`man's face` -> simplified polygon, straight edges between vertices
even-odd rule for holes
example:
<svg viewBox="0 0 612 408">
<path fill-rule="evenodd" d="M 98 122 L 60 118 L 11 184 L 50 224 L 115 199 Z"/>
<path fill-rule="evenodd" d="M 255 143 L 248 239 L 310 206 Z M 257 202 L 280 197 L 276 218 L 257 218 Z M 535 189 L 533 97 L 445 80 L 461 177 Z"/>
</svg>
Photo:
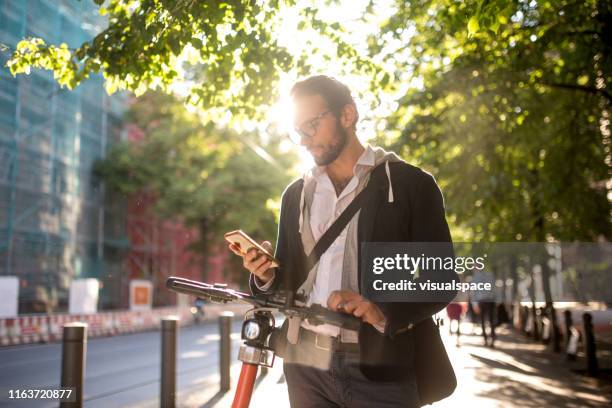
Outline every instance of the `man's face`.
<svg viewBox="0 0 612 408">
<path fill-rule="evenodd" d="M 339 121 L 329 109 L 323 97 L 319 95 L 306 95 L 294 99 L 295 108 L 294 123 L 295 129 L 299 128 L 312 135 L 309 137 L 302 136 L 300 144 L 306 147 L 312 156 L 316 164 L 320 166 L 329 165 L 339 156 L 347 141 L 347 131 L 341 126 Z"/>
</svg>

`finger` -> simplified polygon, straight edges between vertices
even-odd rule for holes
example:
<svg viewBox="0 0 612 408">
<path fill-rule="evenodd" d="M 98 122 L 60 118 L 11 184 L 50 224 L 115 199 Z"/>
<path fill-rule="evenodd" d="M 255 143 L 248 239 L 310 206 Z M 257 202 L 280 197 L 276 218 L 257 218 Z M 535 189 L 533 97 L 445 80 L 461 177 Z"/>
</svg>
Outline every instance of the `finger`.
<svg viewBox="0 0 612 408">
<path fill-rule="evenodd" d="M 245 259 L 250 262 L 254 260 L 259 256 L 260 252 L 255 248 L 251 248 L 246 252 L 245 257 Z"/>
<path fill-rule="evenodd" d="M 369 312 L 370 306 L 369 302 L 361 302 L 355 309 L 353 312 L 353 315 L 360 318 L 364 317 L 363 318 L 362 320 L 366 321 L 366 319 L 369 315 L 368 310 Z"/>
<path fill-rule="evenodd" d="M 251 261 L 247 262 L 247 268 L 252 271 L 255 270 L 261 266 L 267 259 L 265 256 L 260 256 L 255 259 Z"/>
<path fill-rule="evenodd" d="M 372 325 L 376 325 L 382 323 L 380 322 L 385 321 L 385 317 L 380 310 L 376 305 L 372 303 L 368 303 L 368 307 L 367 308 L 361 317 L 362 321 L 366 322 Z"/>
<path fill-rule="evenodd" d="M 342 300 L 342 298 L 339 292 L 340 291 L 332 291 L 327 301 L 327 305 L 330 310 L 332 310 L 336 311 L 338 307 L 338 305 Z"/>
<path fill-rule="evenodd" d="M 238 247 L 233 244 L 231 244 L 230 243 L 229 248 L 234 254 L 241 256 L 243 256 L 242 252 L 240 251 Z"/>
<path fill-rule="evenodd" d="M 261 245 L 265 250 L 271 253 L 273 252 L 273 248 L 270 242 L 268 241 L 263 241 Z"/>
<path fill-rule="evenodd" d="M 246 268 L 252 271 L 254 269 L 259 266 L 258 261 L 262 261 L 260 259 L 251 257 L 250 258 L 248 254 L 246 254 L 243 259 L 244 259 L 243 263 Z"/>
<path fill-rule="evenodd" d="M 345 312 L 350 314 L 355 312 L 354 311 L 363 303 L 361 302 L 356 300 L 352 300 L 345 303 L 343 308 Z"/>
<path fill-rule="evenodd" d="M 328 308 L 332 308 L 337 302 L 337 291 L 332 291 L 328 297 L 327 304 Z"/>
<path fill-rule="evenodd" d="M 258 267 L 262 265 L 267 262 L 269 262 L 269 258 L 263 254 L 260 254 L 256 261 L 258 265 Z"/>
<path fill-rule="evenodd" d="M 270 269 L 271 263 L 269 260 L 265 262 L 262 265 L 255 269 L 253 273 L 258 276 L 264 275 L 267 270 Z"/>
<path fill-rule="evenodd" d="M 362 298 L 360 295 L 352 291 L 348 290 L 340 290 L 339 293 L 343 300 L 348 301 L 357 300 L 361 300 Z"/>
<path fill-rule="evenodd" d="M 270 269 L 267 269 L 263 268 L 265 269 L 254 271 L 252 274 L 257 277 L 262 281 L 265 283 L 267 282 L 272 275 L 269 273 Z"/>
<path fill-rule="evenodd" d="M 264 260 L 268 259 L 266 255 L 260 251 L 255 249 L 254 252 L 249 252 L 249 253 L 251 256 L 249 262 L 256 263 L 260 263 Z"/>
</svg>

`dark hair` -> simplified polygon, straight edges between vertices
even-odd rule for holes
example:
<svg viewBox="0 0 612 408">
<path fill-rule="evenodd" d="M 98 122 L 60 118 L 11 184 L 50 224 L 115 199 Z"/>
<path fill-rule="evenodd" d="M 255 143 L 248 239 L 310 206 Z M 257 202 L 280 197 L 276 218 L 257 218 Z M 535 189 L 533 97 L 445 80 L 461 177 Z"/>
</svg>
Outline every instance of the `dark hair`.
<svg viewBox="0 0 612 408">
<path fill-rule="evenodd" d="M 309 95 L 321 95 L 326 102 L 331 111 L 338 119 L 345 105 L 350 104 L 356 107 L 355 101 L 351 95 L 350 89 L 344 84 L 332 77 L 324 75 L 316 75 L 295 83 L 289 94 L 294 98 Z"/>
</svg>

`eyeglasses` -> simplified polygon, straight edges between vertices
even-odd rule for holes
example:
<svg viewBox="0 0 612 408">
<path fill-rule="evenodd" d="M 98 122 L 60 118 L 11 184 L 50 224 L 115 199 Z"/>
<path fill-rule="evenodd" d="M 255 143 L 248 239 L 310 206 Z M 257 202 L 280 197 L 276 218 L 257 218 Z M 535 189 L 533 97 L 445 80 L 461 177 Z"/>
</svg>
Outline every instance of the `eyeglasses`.
<svg viewBox="0 0 612 408">
<path fill-rule="evenodd" d="M 310 139 L 316 134 L 319 124 L 320 120 L 326 115 L 332 111 L 330 110 L 326 110 L 313 118 L 306 121 L 301 125 L 297 127 L 290 133 L 290 137 L 293 142 L 297 144 L 301 143 L 302 138 Z"/>
</svg>

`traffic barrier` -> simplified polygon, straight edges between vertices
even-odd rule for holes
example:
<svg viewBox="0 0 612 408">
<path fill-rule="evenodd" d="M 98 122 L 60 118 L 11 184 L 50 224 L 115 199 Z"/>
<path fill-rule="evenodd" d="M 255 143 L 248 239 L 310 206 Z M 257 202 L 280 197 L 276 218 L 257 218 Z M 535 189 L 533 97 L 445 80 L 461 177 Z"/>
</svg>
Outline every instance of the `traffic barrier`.
<svg viewBox="0 0 612 408">
<path fill-rule="evenodd" d="M 10 339 L 12 328 L 13 323 L 13 319 L 0 319 L 0 345 L 5 346 L 10 344 L 11 343 Z"/>
<path fill-rule="evenodd" d="M 8 337 L 9 345 L 14 344 L 21 344 L 22 340 L 21 335 L 21 331 L 19 321 L 18 319 L 9 319 L 9 335 Z"/>
<path fill-rule="evenodd" d="M 12 318 L 0 318 L 0 346 L 6 346 L 60 341 L 62 337 L 63 326 L 69 323 L 79 321 L 88 324 L 88 337 L 90 338 L 132 333 L 160 328 L 162 316 L 175 315 L 179 317 L 181 325 L 191 324 L 193 319 L 189 307 L 164 307 L 162 308 L 155 308 L 148 311 L 110 311 L 87 315 L 75 315 L 65 314 L 20 316 Z M 247 309 L 249 305 L 233 304 L 226 305 L 207 305 L 205 320 L 210 321 L 217 319 L 224 310 L 234 311 L 241 315 Z"/>
</svg>

